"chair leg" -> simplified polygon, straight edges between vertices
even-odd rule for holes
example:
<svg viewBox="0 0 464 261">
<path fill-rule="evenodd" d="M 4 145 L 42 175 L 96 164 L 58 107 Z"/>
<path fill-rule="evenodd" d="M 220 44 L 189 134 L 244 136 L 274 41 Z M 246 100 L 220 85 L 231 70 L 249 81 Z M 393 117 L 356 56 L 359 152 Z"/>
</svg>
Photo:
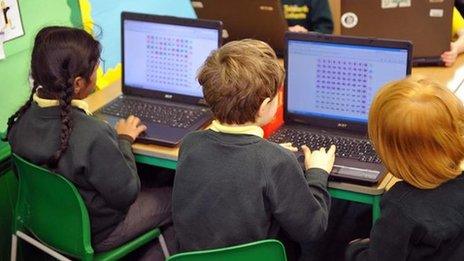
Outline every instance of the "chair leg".
<svg viewBox="0 0 464 261">
<path fill-rule="evenodd" d="M 25 241 L 34 246 L 38 248 L 44 252 L 57 259 L 63 261 L 72 261 L 66 257 L 62 255 L 56 251 L 44 245 L 40 242 L 31 237 L 26 234 L 21 232 L 22 231 L 17 231 L 16 235 Z"/>
<path fill-rule="evenodd" d="M 10 260 L 12 261 L 16 261 L 17 253 L 17 236 L 14 234 L 12 234 L 11 247 Z"/>
<path fill-rule="evenodd" d="M 163 253 L 166 259 L 167 258 L 170 256 L 169 250 L 168 250 L 166 242 L 163 235 L 161 234 L 160 233 L 159 239 L 160 245 L 162 249 Z"/>
</svg>

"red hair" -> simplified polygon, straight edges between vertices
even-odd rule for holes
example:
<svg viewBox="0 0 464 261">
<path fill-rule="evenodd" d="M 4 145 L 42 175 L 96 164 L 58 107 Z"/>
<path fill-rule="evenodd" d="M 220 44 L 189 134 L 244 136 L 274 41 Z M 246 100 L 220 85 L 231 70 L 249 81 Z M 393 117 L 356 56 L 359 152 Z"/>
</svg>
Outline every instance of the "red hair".
<svg viewBox="0 0 464 261">
<path fill-rule="evenodd" d="M 449 90 L 433 82 L 420 78 L 411 77 L 400 81 L 390 83 L 381 88 L 372 102 L 369 117 L 369 135 L 378 154 L 389 171 L 395 176 L 418 188 L 425 189 L 434 188 L 447 181 L 461 174 L 460 164 L 464 157 L 464 108 L 462 102 Z"/>
</svg>

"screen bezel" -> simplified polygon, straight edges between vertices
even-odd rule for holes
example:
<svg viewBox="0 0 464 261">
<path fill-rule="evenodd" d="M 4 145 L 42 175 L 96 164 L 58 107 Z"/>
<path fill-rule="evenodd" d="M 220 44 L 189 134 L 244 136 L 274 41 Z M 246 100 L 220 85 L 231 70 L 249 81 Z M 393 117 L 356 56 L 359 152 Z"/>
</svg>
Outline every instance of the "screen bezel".
<svg viewBox="0 0 464 261">
<path fill-rule="evenodd" d="M 125 64 L 124 59 L 125 55 L 124 42 L 124 22 L 129 20 L 132 21 L 148 22 L 171 25 L 177 25 L 202 28 L 218 30 L 218 49 L 221 45 L 222 41 L 222 22 L 220 21 L 197 19 L 184 18 L 169 16 L 164 16 L 127 12 L 121 12 L 121 45 L 122 77 L 122 91 L 124 95 L 130 95 L 141 96 L 147 98 L 152 98 L 194 104 L 199 104 L 204 105 L 205 103 L 203 97 L 199 97 L 193 96 L 154 90 L 149 90 L 132 86 L 125 83 Z"/>
<path fill-rule="evenodd" d="M 285 66 L 286 74 L 284 89 L 284 119 L 286 124 L 291 123 L 295 123 L 309 125 L 316 127 L 328 128 L 340 130 L 346 130 L 365 135 L 367 132 L 367 123 L 363 122 L 346 120 L 338 120 L 314 116 L 310 116 L 293 113 L 288 112 L 288 51 L 289 41 L 299 41 L 344 44 L 348 45 L 369 46 L 383 48 L 405 49 L 408 53 L 407 58 L 406 76 L 411 75 L 412 59 L 412 54 L 413 46 L 411 42 L 385 39 L 380 39 L 360 37 L 341 36 L 329 35 L 317 33 L 299 33 L 287 32 L 285 36 L 286 49 L 285 50 L 285 58 L 284 62 Z"/>
</svg>

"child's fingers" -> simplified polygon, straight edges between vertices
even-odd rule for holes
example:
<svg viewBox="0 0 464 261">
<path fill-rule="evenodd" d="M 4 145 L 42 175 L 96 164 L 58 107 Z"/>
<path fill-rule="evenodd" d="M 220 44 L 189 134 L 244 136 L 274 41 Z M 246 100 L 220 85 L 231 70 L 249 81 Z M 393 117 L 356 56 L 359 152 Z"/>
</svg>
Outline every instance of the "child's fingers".
<svg viewBox="0 0 464 261">
<path fill-rule="evenodd" d="M 288 142 L 286 143 L 280 143 L 279 145 L 289 150 L 295 152 L 299 150 L 291 144 L 293 143 Z"/>
<path fill-rule="evenodd" d="M 291 151 L 294 152 L 298 151 L 298 150 L 295 146 L 294 148 L 291 144 L 287 144 L 283 145 L 285 144 L 279 144 L 286 149 Z"/>
<path fill-rule="evenodd" d="M 440 58 L 445 59 L 453 59 L 455 56 L 452 54 L 447 54 L 445 55 L 444 55 Z"/>
<path fill-rule="evenodd" d="M 299 32 L 308 32 L 308 31 L 305 27 L 298 25 L 295 26 L 295 27 L 298 33 Z"/>
<path fill-rule="evenodd" d="M 454 58 L 446 57 L 447 58 L 442 58 L 442 60 L 445 64 L 445 66 L 449 66 L 448 67 L 452 65 L 455 61 L 455 60 Z"/>
<path fill-rule="evenodd" d="M 122 124 L 124 123 L 122 122 L 126 121 L 124 119 L 120 119 L 116 122 L 115 127 L 116 127 Z"/>
<path fill-rule="evenodd" d="M 146 125 L 140 124 L 142 125 L 138 125 L 136 129 L 139 134 L 147 129 Z"/>
<path fill-rule="evenodd" d="M 130 115 L 127 119 L 127 121 L 129 124 L 133 124 L 132 123 L 135 117 L 134 115 Z"/>
<path fill-rule="evenodd" d="M 334 155 L 336 150 L 336 146 L 335 145 L 331 145 L 327 153 L 330 155 Z"/>
<path fill-rule="evenodd" d="M 306 145 L 302 145 L 304 146 L 301 146 L 301 148 L 305 156 L 306 158 L 306 156 L 310 156 L 311 155 L 311 151 Z"/>
<path fill-rule="evenodd" d="M 138 126 L 139 125 L 141 121 L 140 118 L 136 117 L 135 116 L 131 124 L 134 126 Z"/>
</svg>

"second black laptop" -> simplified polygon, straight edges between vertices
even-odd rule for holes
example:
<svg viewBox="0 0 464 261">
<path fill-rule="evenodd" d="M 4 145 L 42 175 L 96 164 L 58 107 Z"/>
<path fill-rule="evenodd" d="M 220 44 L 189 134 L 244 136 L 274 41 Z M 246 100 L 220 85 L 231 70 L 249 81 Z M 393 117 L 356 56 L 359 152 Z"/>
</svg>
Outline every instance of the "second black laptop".
<svg viewBox="0 0 464 261">
<path fill-rule="evenodd" d="M 284 125 L 270 139 L 278 143 L 287 142 L 292 142 L 294 146 L 308 145 L 311 150 L 327 147 L 333 144 L 337 146 L 335 164 L 329 179 L 346 181 L 365 184 L 374 184 L 380 181 L 385 174 L 385 169 L 367 137 L 367 122 L 370 105 L 377 90 L 387 82 L 404 78 L 411 73 L 412 43 L 403 41 L 379 40 L 356 37 L 345 37 L 331 35 L 286 33 L 287 51 L 285 63 L 286 75 L 284 109 Z"/>
<path fill-rule="evenodd" d="M 201 88 L 196 79 L 197 71 L 211 52 L 220 46 L 221 40 L 222 23 L 218 21 L 212 21 L 142 14 L 123 12 L 121 16 L 122 60 L 122 95 L 104 107 L 96 115 L 113 125 L 118 119 L 133 115 L 137 116 L 149 128 L 138 138 L 139 142 L 173 146 L 177 145 L 188 132 L 199 129 L 208 124 L 211 120 L 212 114 L 205 105 Z"/>
</svg>

